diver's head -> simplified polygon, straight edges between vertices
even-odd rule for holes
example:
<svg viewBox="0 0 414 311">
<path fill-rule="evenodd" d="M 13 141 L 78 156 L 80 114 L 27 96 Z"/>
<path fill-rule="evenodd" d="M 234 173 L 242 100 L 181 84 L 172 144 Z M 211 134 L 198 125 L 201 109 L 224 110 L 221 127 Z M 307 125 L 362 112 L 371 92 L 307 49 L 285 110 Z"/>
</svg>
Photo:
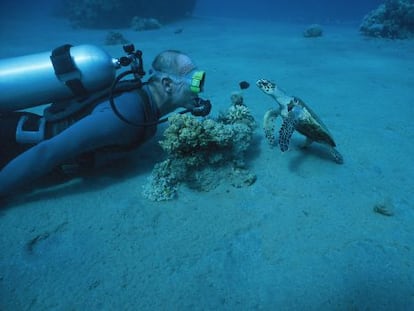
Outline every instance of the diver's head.
<svg viewBox="0 0 414 311">
<path fill-rule="evenodd" d="M 162 91 L 165 98 L 166 106 L 169 107 L 160 113 L 164 114 L 170 112 L 179 107 L 182 107 L 191 111 L 192 109 L 197 108 L 200 101 L 198 96 L 204 90 L 205 72 L 198 69 L 190 57 L 183 53 L 175 50 L 169 50 L 162 52 L 154 59 L 150 73 L 149 83 L 155 83 Z"/>
</svg>

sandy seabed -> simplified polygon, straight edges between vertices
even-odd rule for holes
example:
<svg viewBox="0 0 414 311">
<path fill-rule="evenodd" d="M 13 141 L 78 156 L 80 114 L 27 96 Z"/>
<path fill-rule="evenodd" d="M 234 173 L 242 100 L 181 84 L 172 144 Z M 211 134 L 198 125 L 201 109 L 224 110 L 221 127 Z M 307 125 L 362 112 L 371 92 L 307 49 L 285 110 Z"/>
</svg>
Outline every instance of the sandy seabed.
<svg viewBox="0 0 414 311">
<path fill-rule="evenodd" d="M 357 25 L 324 25 L 324 37 L 312 39 L 302 37 L 302 32 L 307 25 L 257 21 L 193 18 L 147 32 L 119 31 L 145 53 L 146 69 L 158 51 L 171 48 L 186 51 L 207 73 L 206 96 L 214 102 L 213 117 L 228 106 L 231 92 L 237 90 L 239 81 L 248 80 L 252 86 L 244 92 L 244 100 L 260 124 L 265 111 L 276 104 L 253 85 L 258 78 L 272 79 L 289 93 L 300 97 L 313 108 L 329 127 L 345 160 L 343 165 L 336 165 L 324 148 L 316 145 L 305 151 L 300 148 L 303 137 L 295 133 L 290 151 L 283 153 L 268 145 L 259 126 L 252 149 L 248 156 L 248 166 L 258 177 L 253 186 L 237 189 L 224 181 L 210 192 L 197 192 L 182 185 L 176 199 L 168 202 L 150 202 L 142 196 L 142 189 L 155 163 L 164 158 L 157 141 L 161 138 L 163 125 L 154 139 L 135 152 L 133 158 L 95 175 L 25 195 L 0 210 L 0 310 L 333 310 L 414 310 L 414 191 L 414 143 L 414 40 L 398 41 L 368 39 L 359 35 Z M 122 56 L 121 46 L 103 46 L 108 30 L 87 30 L 73 29 L 59 19 L 44 19 L 40 21 L 5 20 L 0 33 L 0 57 L 4 58 L 46 51 L 65 43 L 102 45 L 112 56 Z M 394 216 L 385 216 L 373 211 L 374 205 L 387 203 Z"/>
</svg>

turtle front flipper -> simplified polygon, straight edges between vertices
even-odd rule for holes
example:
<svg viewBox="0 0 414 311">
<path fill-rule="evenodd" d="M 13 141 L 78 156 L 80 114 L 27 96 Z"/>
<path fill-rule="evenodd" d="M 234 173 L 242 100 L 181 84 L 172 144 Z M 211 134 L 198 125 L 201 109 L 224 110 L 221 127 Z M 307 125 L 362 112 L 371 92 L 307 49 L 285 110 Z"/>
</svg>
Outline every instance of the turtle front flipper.
<svg viewBox="0 0 414 311">
<path fill-rule="evenodd" d="M 279 145 L 282 152 L 284 152 L 288 150 L 291 137 L 292 137 L 294 131 L 295 131 L 296 127 L 299 122 L 304 116 L 305 110 L 300 106 L 295 106 L 288 112 L 290 113 L 286 116 L 288 117 L 283 118 L 283 122 L 281 127 L 279 131 Z"/>
<path fill-rule="evenodd" d="M 298 118 L 293 114 L 289 114 L 289 115 L 286 119 L 285 117 L 279 132 L 279 146 L 281 151 L 284 152 L 288 150 L 291 138 L 298 122 Z"/>
</svg>

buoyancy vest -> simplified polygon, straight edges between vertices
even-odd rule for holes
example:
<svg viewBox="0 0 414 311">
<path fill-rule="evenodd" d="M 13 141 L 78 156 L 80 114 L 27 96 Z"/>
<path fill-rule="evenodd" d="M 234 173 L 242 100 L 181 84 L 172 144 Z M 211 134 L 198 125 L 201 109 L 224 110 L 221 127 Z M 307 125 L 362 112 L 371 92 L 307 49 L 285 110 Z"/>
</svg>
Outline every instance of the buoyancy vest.
<svg viewBox="0 0 414 311">
<path fill-rule="evenodd" d="M 125 92 L 133 91 L 137 91 L 143 102 L 144 112 L 144 121 L 142 125 L 145 129 L 144 140 L 152 137 L 155 132 L 157 126 L 150 100 L 146 91 L 142 89 L 142 83 L 135 80 L 126 80 L 119 82 L 114 90 L 110 94 L 110 90 L 106 90 L 92 95 L 81 101 L 74 100 L 67 102 L 54 103 L 44 110 L 44 116 L 46 120 L 46 139 L 53 137 L 57 135 L 70 126 L 91 113 L 97 105 L 103 101 L 108 100 L 110 96 L 114 96 L 115 98 Z M 124 145 L 108 146 L 108 148 L 113 148 L 122 151 L 128 151 L 137 147 L 142 142 L 142 138 L 138 141 L 134 142 L 129 145 Z"/>
</svg>

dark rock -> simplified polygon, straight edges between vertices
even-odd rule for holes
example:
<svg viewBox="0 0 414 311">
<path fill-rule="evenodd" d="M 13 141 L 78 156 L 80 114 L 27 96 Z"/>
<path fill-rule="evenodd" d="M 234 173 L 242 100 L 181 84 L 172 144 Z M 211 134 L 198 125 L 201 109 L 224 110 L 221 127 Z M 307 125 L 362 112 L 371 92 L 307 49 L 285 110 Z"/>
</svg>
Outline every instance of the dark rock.
<svg viewBox="0 0 414 311">
<path fill-rule="evenodd" d="M 303 33 L 303 36 L 307 38 L 311 38 L 318 37 L 322 36 L 323 32 L 323 30 L 321 26 L 317 24 L 313 24 L 309 26 L 308 27 Z"/>
<path fill-rule="evenodd" d="M 108 45 L 126 44 L 129 43 L 129 39 L 128 41 L 120 32 L 110 31 L 107 35 L 105 39 L 105 44 Z"/>
<path fill-rule="evenodd" d="M 154 18 L 143 18 L 136 16 L 132 18 L 131 24 L 131 28 L 136 31 L 141 31 L 158 29 L 162 27 L 161 23 L 156 19 Z"/>
</svg>

